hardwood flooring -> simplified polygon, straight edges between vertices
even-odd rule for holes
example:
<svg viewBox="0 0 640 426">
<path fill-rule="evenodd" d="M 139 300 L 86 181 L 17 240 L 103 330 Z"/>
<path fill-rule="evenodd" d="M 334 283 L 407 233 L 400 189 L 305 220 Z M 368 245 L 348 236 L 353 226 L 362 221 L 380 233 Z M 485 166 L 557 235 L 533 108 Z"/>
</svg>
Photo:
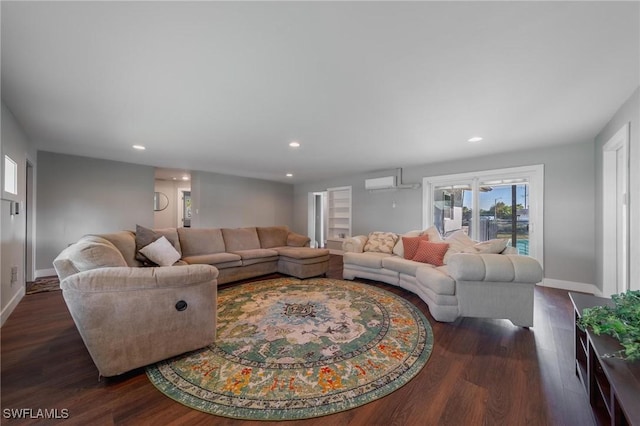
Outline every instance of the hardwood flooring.
<svg viewBox="0 0 640 426">
<path fill-rule="evenodd" d="M 573 348 L 573 311 L 566 291 L 540 287 L 535 292 L 535 325 L 530 329 L 516 327 L 506 320 L 460 319 L 453 323 L 437 323 L 430 315 L 426 304 L 414 294 L 397 287 L 366 280 L 361 281 L 389 290 L 411 301 L 426 315 L 432 325 L 435 341 L 433 351 L 425 368 L 410 382 L 390 395 L 355 409 L 315 419 L 286 422 L 290 425 L 543 425 L 595 425 L 586 395 L 574 371 Z M 188 408 L 161 394 L 148 380 L 142 368 L 118 377 L 98 379 L 98 374 L 67 310 L 60 291 L 28 295 L 22 300 L 1 330 L 1 386 L 2 424 L 152 425 L 267 425 L 272 423 L 237 420 L 217 417 Z M 8 409 L 24 409 L 57 409 L 61 418 L 67 409 L 68 418 L 45 422 L 40 419 L 7 419 Z M 342 278 L 342 260 L 340 256 L 332 256 L 329 278 Z"/>
</svg>

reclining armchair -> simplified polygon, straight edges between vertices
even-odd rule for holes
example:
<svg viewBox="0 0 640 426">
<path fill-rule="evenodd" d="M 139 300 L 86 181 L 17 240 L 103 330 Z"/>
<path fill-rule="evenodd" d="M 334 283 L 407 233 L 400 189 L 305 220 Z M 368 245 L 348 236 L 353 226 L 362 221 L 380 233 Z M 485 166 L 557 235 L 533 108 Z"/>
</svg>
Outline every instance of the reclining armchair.
<svg viewBox="0 0 640 426">
<path fill-rule="evenodd" d="M 137 267 L 127 265 L 122 254 L 112 242 L 102 237 L 88 236 L 63 250 L 53 263 L 60 280 L 64 299 L 79 332 L 101 376 L 113 376 L 190 351 L 198 349 L 214 342 L 216 330 L 217 278 L 219 270 L 209 265 L 192 265 L 157 267 Z"/>
</svg>

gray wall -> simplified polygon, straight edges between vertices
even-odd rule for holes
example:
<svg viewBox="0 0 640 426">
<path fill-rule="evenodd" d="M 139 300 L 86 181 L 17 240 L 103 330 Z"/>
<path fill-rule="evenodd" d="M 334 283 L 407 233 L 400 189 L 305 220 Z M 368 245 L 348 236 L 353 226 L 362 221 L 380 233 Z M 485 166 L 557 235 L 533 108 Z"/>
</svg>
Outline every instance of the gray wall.
<svg viewBox="0 0 640 426">
<path fill-rule="evenodd" d="M 36 269 L 47 270 L 52 268 L 52 262 L 62 249 L 86 234 L 105 233 L 128 229 L 135 230 L 136 223 L 150 228 L 154 226 L 153 205 L 154 167 L 131 164 L 127 163 L 39 151 L 38 156 L 37 234 Z"/>
<path fill-rule="evenodd" d="M 158 224 L 153 211 L 153 194 L 155 186 L 154 167 L 39 151 L 38 156 L 39 171 L 38 176 L 37 269 L 48 270 L 52 268 L 52 261 L 62 249 L 86 234 L 113 232 L 125 229 L 134 230 L 136 223 L 148 227 L 163 226 L 177 226 L 164 221 Z M 293 186 L 269 181 L 203 172 L 192 172 L 192 195 L 194 215 L 192 227 L 232 227 L 282 225 L 292 226 L 292 211 Z M 167 194 L 172 202 L 169 208 L 175 209 L 174 195 Z"/>
<path fill-rule="evenodd" d="M 229 227 L 260 226 L 283 225 L 292 227 L 293 223 L 293 185 L 251 178 L 247 178 L 199 171 L 191 172 L 192 210 L 192 227 Z"/>
<path fill-rule="evenodd" d="M 407 168 L 403 169 L 405 183 L 421 183 L 423 177 L 539 164 L 545 165 L 544 229 L 545 278 L 589 284 L 595 283 L 594 191 L 594 142 L 579 143 L 503 154 L 495 154 L 474 158 Z M 321 191 L 329 187 L 351 185 L 353 189 L 353 204 L 352 225 L 353 235 L 366 234 L 375 230 L 381 230 L 400 233 L 422 228 L 422 190 L 404 190 L 392 192 L 370 193 L 364 189 L 364 179 L 394 174 L 394 169 L 374 173 L 362 174 L 295 186 L 294 213 L 294 230 L 307 234 L 307 202 L 308 192 Z M 391 207 L 394 200 L 397 208 Z"/>
<path fill-rule="evenodd" d="M 596 219 L 596 262 L 597 266 L 596 277 L 597 286 L 601 289 L 603 288 L 602 277 L 603 268 L 602 261 L 602 239 L 603 235 L 602 212 L 603 157 L 602 148 L 617 131 L 626 124 L 630 122 L 630 156 L 629 197 L 630 219 L 630 283 L 632 289 L 640 289 L 640 266 L 637 262 L 640 258 L 640 88 L 638 88 L 620 108 L 595 139 L 595 162 L 596 166 L 595 175 Z"/>
<path fill-rule="evenodd" d="M 10 110 L 1 102 L 1 125 L 0 188 L 2 192 L 2 196 L 0 220 L 1 224 L 0 231 L 1 245 L 0 254 L 1 264 L 0 269 L 1 273 L 0 286 L 1 321 L 3 325 L 9 315 L 24 295 L 26 282 L 25 275 L 26 226 L 27 216 L 24 209 L 26 200 L 26 165 L 27 159 L 36 168 L 36 154 L 29 139 L 15 119 Z M 18 191 L 16 195 L 4 192 L 4 155 L 7 155 L 17 163 Z M 11 202 L 19 202 L 21 207 L 19 215 L 9 215 Z M 11 284 L 11 270 L 14 266 L 18 268 L 17 281 Z"/>
</svg>

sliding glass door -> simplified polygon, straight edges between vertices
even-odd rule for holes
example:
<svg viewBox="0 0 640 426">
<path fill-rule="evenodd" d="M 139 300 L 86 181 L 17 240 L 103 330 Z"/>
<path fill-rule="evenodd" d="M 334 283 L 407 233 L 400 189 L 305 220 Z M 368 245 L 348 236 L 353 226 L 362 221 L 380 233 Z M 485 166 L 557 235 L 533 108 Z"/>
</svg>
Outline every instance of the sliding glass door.
<svg viewBox="0 0 640 426">
<path fill-rule="evenodd" d="M 542 262 L 542 231 L 543 165 L 533 166 L 450 175 L 429 177 L 423 179 L 424 197 L 424 227 L 435 226 L 444 237 L 461 230 L 475 240 L 482 241 L 498 238 L 508 239 L 511 246 L 518 248 L 520 254 L 533 256 Z"/>
</svg>

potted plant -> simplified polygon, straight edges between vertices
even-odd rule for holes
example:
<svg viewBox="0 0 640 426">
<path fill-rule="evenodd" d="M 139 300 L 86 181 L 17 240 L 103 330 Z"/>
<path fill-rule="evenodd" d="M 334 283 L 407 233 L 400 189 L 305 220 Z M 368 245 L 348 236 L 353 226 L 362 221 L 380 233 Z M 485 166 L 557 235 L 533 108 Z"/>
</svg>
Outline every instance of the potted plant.
<svg viewBox="0 0 640 426">
<path fill-rule="evenodd" d="M 611 296 L 615 306 L 600 306 L 584 309 L 582 316 L 579 320 L 578 324 L 581 329 L 590 328 L 594 334 L 598 335 L 603 334 L 611 335 L 619 341 L 623 348 L 616 353 L 603 355 L 606 357 L 614 357 L 630 361 L 634 361 L 640 359 L 640 291 L 636 290 L 618 294 Z"/>
</svg>

